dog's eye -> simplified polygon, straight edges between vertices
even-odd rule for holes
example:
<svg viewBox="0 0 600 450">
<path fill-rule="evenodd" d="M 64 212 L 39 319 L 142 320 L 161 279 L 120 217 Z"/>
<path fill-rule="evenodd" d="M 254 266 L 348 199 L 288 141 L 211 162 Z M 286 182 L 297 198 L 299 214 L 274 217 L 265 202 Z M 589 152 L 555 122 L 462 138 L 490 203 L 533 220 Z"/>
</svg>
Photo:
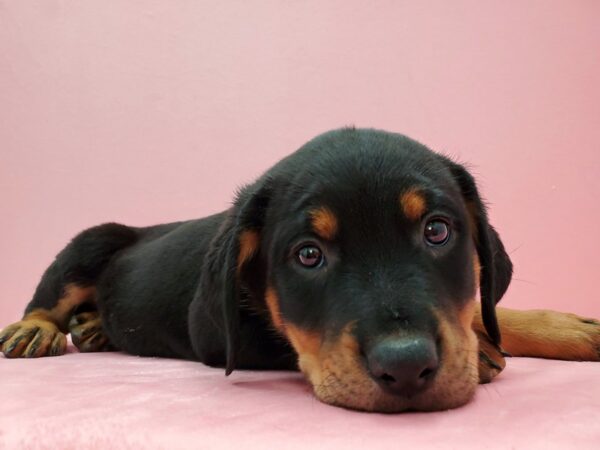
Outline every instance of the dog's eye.
<svg viewBox="0 0 600 450">
<path fill-rule="evenodd" d="M 428 222 L 425 227 L 424 232 L 424 236 L 426 243 L 432 246 L 441 246 L 447 243 L 449 239 L 450 235 L 450 229 L 448 223 L 440 219 L 435 219 Z"/>
<path fill-rule="evenodd" d="M 313 268 L 317 267 L 321 265 L 323 261 L 323 255 L 321 250 L 317 247 L 313 245 L 308 245 L 299 249 L 297 253 L 297 260 L 304 266 L 308 268 Z"/>
</svg>

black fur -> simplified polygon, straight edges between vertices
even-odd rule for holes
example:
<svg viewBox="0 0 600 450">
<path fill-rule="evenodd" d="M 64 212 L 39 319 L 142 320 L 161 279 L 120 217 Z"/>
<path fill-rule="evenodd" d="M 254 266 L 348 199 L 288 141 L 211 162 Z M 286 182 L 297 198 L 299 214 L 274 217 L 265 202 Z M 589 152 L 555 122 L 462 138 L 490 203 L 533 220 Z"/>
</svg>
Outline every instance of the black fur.
<svg viewBox="0 0 600 450">
<path fill-rule="evenodd" d="M 52 309 L 56 304 L 57 299 L 63 295 L 65 286 L 72 283 L 81 286 L 89 286 L 94 285 L 106 267 L 110 259 L 120 250 L 136 242 L 138 235 L 137 231 L 130 227 L 114 223 L 108 223 L 88 229 L 82 232 L 73 239 L 69 245 L 58 254 L 55 260 L 45 272 L 35 292 L 32 300 L 27 307 L 25 313 L 37 308 Z"/>
<path fill-rule="evenodd" d="M 445 160 L 457 182 L 468 207 L 473 209 L 478 243 L 477 250 L 481 266 L 481 299 L 484 324 L 489 336 L 495 344 L 500 344 L 500 333 L 496 319 L 495 306 L 505 293 L 511 280 L 513 267 L 496 230 L 489 224 L 486 209 L 476 187 L 475 179 L 468 172 L 465 168 L 449 160 Z"/>
<path fill-rule="evenodd" d="M 225 366 L 228 374 L 235 368 L 295 368 L 295 355 L 287 341 L 274 331 L 264 299 L 267 285 L 274 286 L 280 298 L 283 319 L 305 329 L 335 333 L 345 324 L 359 319 L 354 335 L 367 348 L 375 337 L 391 331 L 401 321 L 407 327 L 435 331 L 436 321 L 425 312 L 432 306 L 438 309 L 456 308 L 473 296 L 475 282 L 472 269 L 473 251 L 477 252 L 482 265 L 481 294 L 485 326 L 493 341 L 500 340 L 494 309 L 510 282 L 512 266 L 497 233 L 491 226 L 473 179 L 463 167 L 401 135 L 372 130 L 341 129 L 321 135 L 270 169 L 254 183 L 241 190 L 233 206 L 225 212 L 201 219 L 143 228 L 107 224 L 84 231 L 67 246 L 47 270 L 27 310 L 38 308 L 52 309 L 67 283 L 97 286 L 96 304 L 101 314 L 105 331 L 113 346 L 133 354 L 195 359 L 210 365 Z M 422 223 L 413 224 L 401 215 L 398 198 L 403 189 L 416 185 L 424 190 L 429 208 L 428 217 L 443 214 L 452 220 L 452 242 L 445 248 L 434 251 L 422 245 Z M 340 236 L 333 242 L 322 242 L 311 232 L 307 211 L 323 204 L 332 210 L 340 223 Z M 301 242 L 318 242 L 327 256 L 327 268 L 313 272 L 296 264 L 294 250 Z M 260 248 L 239 270 L 238 257 L 241 233 L 252 229 L 260 235 Z M 476 230 L 470 230 L 469 214 L 475 214 Z"/>
</svg>

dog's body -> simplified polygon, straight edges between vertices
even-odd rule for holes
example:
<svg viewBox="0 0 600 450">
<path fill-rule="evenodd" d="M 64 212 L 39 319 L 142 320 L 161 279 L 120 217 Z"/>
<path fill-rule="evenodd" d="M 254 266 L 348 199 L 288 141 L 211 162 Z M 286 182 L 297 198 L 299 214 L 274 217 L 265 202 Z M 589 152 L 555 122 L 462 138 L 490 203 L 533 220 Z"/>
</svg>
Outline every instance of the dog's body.
<svg viewBox="0 0 600 450">
<path fill-rule="evenodd" d="M 471 176 L 463 167 L 403 136 L 371 130 L 343 129 L 320 136 L 275 166 L 256 182 L 242 190 L 231 210 L 202 219 L 144 228 L 105 224 L 80 233 L 58 256 L 45 273 L 22 320 L 0 332 L 3 353 L 8 357 L 57 355 L 64 353 L 68 331 L 81 352 L 116 348 L 134 354 L 195 359 L 214 366 L 260 369 L 302 369 L 322 401 L 358 409 L 385 411 L 442 409 L 462 405 L 472 397 L 477 381 L 488 382 L 503 369 L 505 352 L 500 349 L 500 330 L 504 349 L 514 355 L 598 361 L 600 329 L 596 321 L 559 313 L 494 310 L 511 280 L 512 266 L 496 231 L 488 224 L 486 212 Z M 477 290 L 481 289 L 481 307 L 475 302 Z"/>
</svg>

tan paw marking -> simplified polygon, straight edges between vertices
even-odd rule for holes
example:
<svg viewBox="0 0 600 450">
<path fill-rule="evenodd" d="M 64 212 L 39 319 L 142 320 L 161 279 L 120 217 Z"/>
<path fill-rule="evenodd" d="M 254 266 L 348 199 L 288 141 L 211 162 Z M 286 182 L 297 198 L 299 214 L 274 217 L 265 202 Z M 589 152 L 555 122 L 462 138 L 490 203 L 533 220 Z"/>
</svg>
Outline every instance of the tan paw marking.
<svg viewBox="0 0 600 450">
<path fill-rule="evenodd" d="M 531 356 L 556 359 L 590 361 L 600 361 L 600 322 L 594 319 L 580 317 L 574 314 L 542 310 L 534 310 L 517 313 L 512 311 L 500 313 L 499 320 L 502 331 L 502 346 L 515 356 Z"/>
<path fill-rule="evenodd" d="M 56 356 L 64 354 L 66 350 L 66 336 L 60 331 L 56 325 L 51 322 L 41 319 L 25 319 L 6 327 L 0 333 L 0 345 L 2 345 L 2 351 L 6 357 L 11 358 L 25 357 L 27 358 L 47 356 Z"/>
<path fill-rule="evenodd" d="M 487 335 L 481 332 L 477 332 L 479 344 L 479 357 L 478 361 L 479 383 L 483 384 L 491 382 L 493 378 L 497 376 L 506 366 L 505 355 L 496 345 L 491 342 Z"/>
</svg>

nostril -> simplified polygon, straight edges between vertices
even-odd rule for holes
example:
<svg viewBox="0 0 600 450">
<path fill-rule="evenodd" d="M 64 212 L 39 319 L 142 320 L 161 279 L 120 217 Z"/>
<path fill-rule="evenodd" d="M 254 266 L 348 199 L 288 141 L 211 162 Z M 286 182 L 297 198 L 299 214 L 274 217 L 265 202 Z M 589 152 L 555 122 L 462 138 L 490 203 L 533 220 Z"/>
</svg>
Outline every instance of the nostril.
<svg viewBox="0 0 600 450">
<path fill-rule="evenodd" d="M 422 379 L 426 378 L 433 374 L 434 370 L 434 369 L 427 367 L 429 368 L 426 368 L 420 373 L 419 378 Z"/>
<path fill-rule="evenodd" d="M 392 383 L 396 382 L 396 378 L 395 378 L 391 375 L 387 373 L 384 373 L 384 374 L 380 376 L 380 379 L 388 383 Z"/>
</svg>

